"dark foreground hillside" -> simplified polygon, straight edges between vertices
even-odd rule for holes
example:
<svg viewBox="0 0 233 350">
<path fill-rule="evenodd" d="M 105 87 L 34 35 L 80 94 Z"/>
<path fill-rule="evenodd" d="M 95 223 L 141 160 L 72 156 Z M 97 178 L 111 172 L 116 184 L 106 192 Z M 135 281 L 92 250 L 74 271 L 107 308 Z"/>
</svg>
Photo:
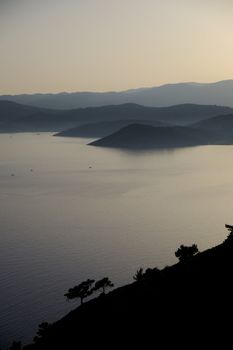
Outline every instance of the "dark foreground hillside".
<svg viewBox="0 0 233 350">
<path fill-rule="evenodd" d="M 211 342 L 225 331 L 224 340 L 229 334 L 227 329 L 231 329 L 233 305 L 233 237 L 231 233 L 223 244 L 198 254 L 163 270 L 153 269 L 148 269 L 140 280 L 129 285 L 117 289 L 105 295 L 101 295 L 79 307 L 62 319 L 40 332 L 40 335 L 35 344 L 25 346 L 25 350 L 48 349 L 69 349 L 100 348 L 104 349 L 119 348 L 132 348 L 144 343 L 143 349 L 151 348 L 156 349 L 165 349 L 167 344 L 177 347 L 191 349 L 190 345 L 198 344 L 198 349 L 202 347 L 203 336 Z M 148 347 L 144 344 L 148 342 L 154 346 Z M 188 337 L 190 344 L 186 343 Z M 220 350 L 226 347 L 219 347 Z M 163 346 L 158 345 L 162 342 Z"/>
</svg>

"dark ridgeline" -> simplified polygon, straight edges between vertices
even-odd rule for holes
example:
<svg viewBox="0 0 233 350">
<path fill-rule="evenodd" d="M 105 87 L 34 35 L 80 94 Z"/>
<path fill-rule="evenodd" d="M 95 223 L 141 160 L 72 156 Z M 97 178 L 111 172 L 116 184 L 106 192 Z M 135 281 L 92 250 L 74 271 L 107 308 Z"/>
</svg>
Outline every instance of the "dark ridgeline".
<svg viewBox="0 0 233 350">
<path fill-rule="evenodd" d="M 149 122 L 150 121 L 157 122 L 157 127 L 159 122 L 182 125 L 192 123 L 215 116 L 220 115 L 233 113 L 233 109 L 228 107 L 186 104 L 168 107 L 163 107 L 159 108 L 142 106 L 135 104 L 111 105 L 99 107 L 82 108 L 70 110 L 52 110 L 41 108 L 25 106 L 17 103 L 6 101 L 0 101 L 0 132 L 23 132 L 44 131 L 57 132 L 89 123 L 107 122 L 120 121 L 137 120 Z"/>
<path fill-rule="evenodd" d="M 195 344 L 198 350 L 203 344 L 203 340 L 208 340 L 209 346 L 219 335 L 224 336 L 222 343 L 231 336 L 231 322 L 233 307 L 233 286 L 232 282 L 233 266 L 233 226 L 226 225 L 230 233 L 227 238 L 222 244 L 200 253 L 196 245 L 188 246 L 181 245 L 176 253 L 179 259 L 179 263 L 161 270 L 157 268 L 149 268 L 145 272 L 140 268 L 134 276 L 135 282 L 119 288 L 91 300 L 80 306 L 60 320 L 53 324 L 43 323 L 39 326 L 35 343 L 24 347 L 25 350 L 60 349 L 74 349 L 93 348 L 133 348 L 140 345 L 144 349 L 149 348 L 147 344 L 152 344 L 151 348 L 160 349 L 165 349 L 168 345 L 174 347 L 179 343 L 179 347 L 188 349 Z M 222 350 L 226 347 L 218 347 Z"/>
<path fill-rule="evenodd" d="M 188 83 L 168 84 L 157 87 L 135 89 L 119 92 L 105 92 L 101 93 L 87 92 L 62 93 L 54 94 L 40 94 L 6 95 L 0 96 L 0 100 L 8 100 L 24 104 L 35 106 L 50 108 L 60 109 L 83 108 L 91 106 L 93 107 L 107 105 L 130 103 L 135 103 L 148 106 L 168 106 L 186 103 L 233 106 L 232 95 L 233 97 L 233 80 L 226 80 L 213 83 Z"/>
</svg>

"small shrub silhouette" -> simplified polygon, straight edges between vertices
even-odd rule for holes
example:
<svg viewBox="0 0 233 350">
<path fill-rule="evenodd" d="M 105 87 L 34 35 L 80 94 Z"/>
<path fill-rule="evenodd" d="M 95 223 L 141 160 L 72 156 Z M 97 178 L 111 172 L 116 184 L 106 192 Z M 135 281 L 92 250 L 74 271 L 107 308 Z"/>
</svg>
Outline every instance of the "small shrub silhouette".
<svg viewBox="0 0 233 350">
<path fill-rule="evenodd" d="M 137 282 L 142 281 L 144 277 L 144 273 L 143 268 L 139 268 L 136 272 L 134 276 L 133 275 L 133 279 Z"/>
<path fill-rule="evenodd" d="M 187 246 L 181 245 L 175 253 L 175 256 L 178 258 L 180 262 L 185 261 L 188 259 L 192 257 L 199 252 L 198 248 L 196 244 L 191 245 L 193 246 Z"/>
<path fill-rule="evenodd" d="M 161 272 L 159 268 L 155 267 L 156 268 L 151 269 L 153 268 L 147 268 L 143 275 L 143 277 L 148 278 L 152 277 L 150 276 L 154 277 L 156 275 L 160 274 L 160 272 Z"/>
</svg>

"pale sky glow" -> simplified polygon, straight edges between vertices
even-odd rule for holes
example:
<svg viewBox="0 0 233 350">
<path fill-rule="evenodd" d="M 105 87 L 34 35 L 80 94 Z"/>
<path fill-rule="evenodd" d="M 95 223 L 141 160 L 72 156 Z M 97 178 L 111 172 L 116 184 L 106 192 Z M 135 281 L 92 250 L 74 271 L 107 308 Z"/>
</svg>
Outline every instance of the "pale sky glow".
<svg viewBox="0 0 233 350">
<path fill-rule="evenodd" d="M 209 82 L 233 78 L 233 0 L 97 0 L 0 0 L 0 94 L 13 93 L 55 92 L 66 91 L 96 91 L 121 90 L 146 86 L 153 86 L 184 81 Z"/>
</svg>

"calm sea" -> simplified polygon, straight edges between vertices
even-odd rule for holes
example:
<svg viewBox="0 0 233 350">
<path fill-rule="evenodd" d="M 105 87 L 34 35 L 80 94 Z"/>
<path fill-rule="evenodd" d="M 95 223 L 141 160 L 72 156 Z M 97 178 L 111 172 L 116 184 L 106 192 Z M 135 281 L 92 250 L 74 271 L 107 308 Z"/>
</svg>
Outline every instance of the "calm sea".
<svg viewBox="0 0 233 350">
<path fill-rule="evenodd" d="M 226 235 L 224 223 L 233 224 L 233 146 L 209 146 L 149 152 L 133 152 L 87 146 L 89 139 L 76 139 L 60 138 L 47 134 L 8 134 L 0 135 L 0 308 L 0 347 L 4 348 L 13 340 L 31 341 L 37 329 L 37 325 L 44 321 L 52 322 L 64 315 L 79 303 L 67 302 L 63 296 L 67 289 L 87 278 L 99 279 L 107 275 L 117 286 L 132 282 L 132 277 L 139 267 L 163 267 L 177 261 L 173 253 L 179 245 L 197 243 L 200 251 L 222 242 Z"/>
</svg>

